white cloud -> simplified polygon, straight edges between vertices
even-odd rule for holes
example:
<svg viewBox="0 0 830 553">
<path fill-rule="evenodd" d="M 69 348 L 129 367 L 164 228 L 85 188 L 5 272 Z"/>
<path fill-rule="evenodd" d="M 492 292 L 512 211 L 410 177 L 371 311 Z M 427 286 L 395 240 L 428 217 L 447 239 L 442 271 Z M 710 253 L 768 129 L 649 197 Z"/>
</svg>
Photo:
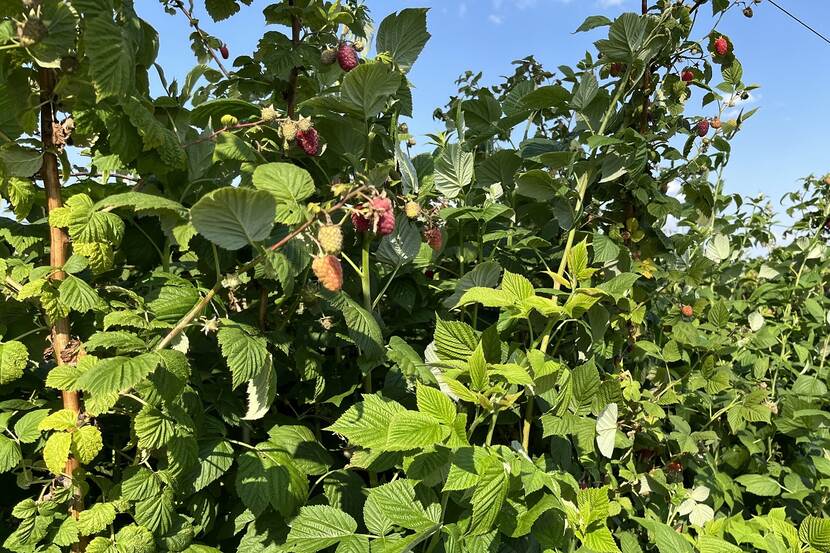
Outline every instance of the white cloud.
<svg viewBox="0 0 830 553">
<path fill-rule="evenodd" d="M 492 23 L 496 25 L 500 25 L 503 21 L 503 19 L 500 15 L 494 14 L 491 13 L 488 17 L 488 20 Z"/>
</svg>

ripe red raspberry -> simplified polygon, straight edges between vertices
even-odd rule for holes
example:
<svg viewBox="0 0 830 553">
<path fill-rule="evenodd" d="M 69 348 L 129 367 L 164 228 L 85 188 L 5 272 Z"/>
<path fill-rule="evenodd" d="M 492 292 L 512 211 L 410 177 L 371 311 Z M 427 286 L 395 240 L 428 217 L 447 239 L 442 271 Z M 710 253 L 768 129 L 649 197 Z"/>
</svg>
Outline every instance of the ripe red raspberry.
<svg viewBox="0 0 830 553">
<path fill-rule="evenodd" d="M 685 317 L 689 318 L 693 316 L 694 312 L 693 307 L 690 305 L 683 305 L 681 308 L 681 314 Z"/>
<path fill-rule="evenodd" d="M 383 212 L 392 210 L 392 203 L 390 199 L 382 196 L 375 196 L 370 201 L 370 207 L 374 210 Z"/>
<path fill-rule="evenodd" d="M 700 137 L 703 137 L 707 135 L 709 131 L 709 121 L 705 119 L 701 119 L 697 124 L 697 132 Z"/>
<path fill-rule="evenodd" d="M 356 231 L 359 232 L 364 233 L 369 231 L 371 227 L 371 222 L 361 213 L 354 210 L 351 214 L 352 223 Z"/>
<path fill-rule="evenodd" d="M 442 249 L 443 243 L 443 235 L 440 229 L 436 227 L 431 227 L 424 230 L 422 234 L 424 240 L 434 251 L 438 251 Z"/>
<path fill-rule="evenodd" d="M 620 76 L 622 72 L 623 66 L 621 63 L 616 62 L 611 64 L 609 69 L 609 73 L 612 77 L 616 77 Z"/>
<path fill-rule="evenodd" d="M 720 117 L 716 117 L 712 119 L 711 124 L 712 128 L 716 129 L 720 129 L 722 125 L 721 120 L 718 118 Z"/>
<path fill-rule="evenodd" d="M 337 60 L 343 71 L 348 72 L 354 69 L 359 64 L 359 57 L 357 52 L 351 44 L 347 43 L 342 43 L 337 50 Z"/>
<path fill-rule="evenodd" d="M 343 238 L 341 229 L 339 225 L 327 224 L 320 227 L 317 234 L 317 239 L 324 252 L 330 254 L 338 253 L 342 248 Z"/>
<path fill-rule="evenodd" d="M 405 206 L 405 213 L 408 218 L 413 219 L 417 218 L 420 213 L 421 209 L 420 205 L 416 202 L 412 201 L 408 201 Z"/>
<path fill-rule="evenodd" d="M 314 273 L 323 287 L 332 292 L 337 292 L 341 290 L 343 282 L 343 276 L 342 267 L 339 259 L 332 255 L 324 255 L 313 258 L 312 269 Z"/>
<path fill-rule="evenodd" d="M 223 59 L 227 60 L 229 57 L 229 50 L 227 44 L 222 44 L 219 49 L 221 55 Z"/>
<path fill-rule="evenodd" d="M 686 70 L 682 71 L 681 76 L 682 81 L 687 83 L 693 81 L 694 79 L 694 74 L 692 70 L 690 69 L 684 69 Z"/>
<path fill-rule="evenodd" d="M 379 218 L 377 228 L 377 235 L 384 236 L 391 234 L 395 230 L 396 222 L 394 212 L 390 210 L 388 211 L 384 211 Z"/>
<path fill-rule="evenodd" d="M 305 131 L 297 131 L 295 138 L 297 144 L 308 156 L 316 156 L 319 152 L 319 137 L 316 129 L 311 128 Z"/>
<path fill-rule="evenodd" d="M 683 468 L 681 463 L 677 461 L 671 461 L 671 462 L 667 464 L 666 468 L 667 468 L 669 472 L 676 473 L 677 473 L 681 472 Z"/>
<path fill-rule="evenodd" d="M 719 36 L 714 43 L 715 53 L 720 56 L 725 55 L 728 51 L 729 47 L 729 43 L 727 39 L 723 36 Z"/>
</svg>

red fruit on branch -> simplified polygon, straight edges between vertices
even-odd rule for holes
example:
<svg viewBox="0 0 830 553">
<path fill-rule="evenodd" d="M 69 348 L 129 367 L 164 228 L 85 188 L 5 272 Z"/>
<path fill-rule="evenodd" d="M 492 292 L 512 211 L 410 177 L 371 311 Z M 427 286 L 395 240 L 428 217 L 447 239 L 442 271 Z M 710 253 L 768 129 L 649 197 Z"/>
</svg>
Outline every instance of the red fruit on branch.
<svg viewBox="0 0 830 553">
<path fill-rule="evenodd" d="M 436 227 L 432 227 L 424 230 L 422 234 L 424 240 L 434 251 L 438 251 L 442 249 L 443 243 L 443 235 L 440 229 Z"/>
<path fill-rule="evenodd" d="M 617 62 L 611 64 L 609 69 L 609 73 L 612 77 L 616 77 L 620 76 L 622 72 L 623 66 L 621 63 Z"/>
<path fill-rule="evenodd" d="M 312 270 L 322 286 L 332 292 L 337 292 L 341 290 L 343 282 L 343 275 L 341 263 L 339 259 L 332 255 L 324 255 L 313 258 L 312 266 Z"/>
<path fill-rule="evenodd" d="M 354 69 L 359 63 L 359 57 L 358 53 L 350 43 L 342 43 L 337 50 L 337 60 L 343 71 L 348 72 Z"/>
<path fill-rule="evenodd" d="M 690 69 L 685 69 L 681 74 L 681 80 L 686 83 L 690 82 L 694 80 L 694 74 L 692 70 Z"/>
<path fill-rule="evenodd" d="M 703 137 L 707 135 L 709 131 L 709 121 L 705 119 L 701 119 L 697 124 L 697 132 L 700 137 Z"/>
<path fill-rule="evenodd" d="M 683 305 L 681 308 L 681 314 L 685 317 L 689 318 L 693 316 L 694 312 L 693 307 L 690 305 Z"/>
<path fill-rule="evenodd" d="M 720 36 L 715 40 L 714 45 L 715 53 L 720 56 L 724 55 L 728 52 L 729 46 L 729 42 L 724 36 Z"/>
<path fill-rule="evenodd" d="M 718 117 L 714 117 L 716 118 L 712 119 L 711 124 L 712 128 L 716 129 L 720 129 L 722 125 L 721 121 Z"/>
<path fill-rule="evenodd" d="M 311 128 L 305 131 L 297 131 L 295 138 L 297 144 L 308 156 L 316 156 L 319 152 L 319 137 L 316 129 Z"/>
<path fill-rule="evenodd" d="M 365 217 L 362 213 L 355 211 L 354 210 L 351 214 L 352 223 L 356 231 L 359 232 L 364 233 L 369 231 L 371 227 L 371 223 L 369 219 Z"/>
<path fill-rule="evenodd" d="M 220 46 L 219 51 L 223 59 L 227 60 L 229 57 L 229 50 L 227 44 L 223 44 Z"/>
<path fill-rule="evenodd" d="M 385 236 L 390 234 L 394 231 L 396 227 L 396 223 L 395 216 L 393 211 L 389 210 L 381 214 L 378 221 L 377 230 L 377 234 L 381 236 Z"/>
</svg>

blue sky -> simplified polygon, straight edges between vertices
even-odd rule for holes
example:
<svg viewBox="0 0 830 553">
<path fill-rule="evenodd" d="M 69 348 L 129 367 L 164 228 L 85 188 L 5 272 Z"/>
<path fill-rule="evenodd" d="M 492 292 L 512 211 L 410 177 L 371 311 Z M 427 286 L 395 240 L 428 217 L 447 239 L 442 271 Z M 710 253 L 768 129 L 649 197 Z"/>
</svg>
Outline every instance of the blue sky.
<svg viewBox="0 0 830 553">
<path fill-rule="evenodd" d="M 731 12 L 720 24 L 720 29 L 731 38 L 744 67 L 744 81 L 762 85 L 745 107 L 760 107 L 733 143 L 733 157 L 726 173 L 727 191 L 753 195 L 762 192 L 770 196 L 777 207 L 779 198 L 797 184 L 798 179 L 810 173 L 823 174 L 830 171 L 828 140 L 830 73 L 826 64 L 830 56 L 830 47 L 766 2 L 754 6 L 755 16 L 747 20 L 739 10 Z M 443 105 L 455 89 L 454 80 L 467 69 L 484 72 L 484 83 L 496 83 L 501 75 L 512 74 L 511 61 L 533 53 L 550 71 L 563 64 L 573 65 L 604 31 L 572 34 L 586 16 L 599 13 L 612 17 L 622 12 L 640 9 L 638 0 L 366 0 L 377 25 L 385 15 L 406 7 L 430 7 L 428 23 L 432 38 L 409 76 L 414 83 L 415 120 L 409 126 L 418 135 L 440 128 L 430 117 L 434 108 Z M 187 21 L 180 15 L 174 17 L 164 13 L 159 2 L 144 0 L 135 4 L 138 12 L 161 32 L 160 58 L 169 78 L 184 76 L 194 62 L 189 50 Z M 268 1 L 254 0 L 253 4 L 228 20 L 215 25 L 199 7 L 196 14 L 205 28 L 230 44 L 231 57 L 251 52 L 265 28 L 262 10 Z M 823 0 L 779 0 L 777 2 L 826 34 L 830 34 L 830 2 Z M 698 109 L 701 93 L 692 98 L 690 113 L 713 115 L 710 111 Z M 700 24 L 701 34 L 708 29 Z M 705 5 L 704 14 L 712 13 Z"/>
</svg>

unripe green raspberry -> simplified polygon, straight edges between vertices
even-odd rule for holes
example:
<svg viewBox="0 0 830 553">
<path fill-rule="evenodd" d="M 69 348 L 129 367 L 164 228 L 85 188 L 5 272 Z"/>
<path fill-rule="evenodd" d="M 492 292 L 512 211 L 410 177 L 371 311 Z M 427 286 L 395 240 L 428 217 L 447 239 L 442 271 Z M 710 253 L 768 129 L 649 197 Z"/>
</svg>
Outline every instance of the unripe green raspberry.
<svg viewBox="0 0 830 553">
<path fill-rule="evenodd" d="M 415 219 L 420 214 L 421 208 L 418 203 L 413 201 L 408 201 L 405 206 L 405 213 L 407 217 L 411 219 Z"/>
<path fill-rule="evenodd" d="M 343 242 L 343 237 L 341 228 L 339 225 L 330 224 L 326 225 L 322 225 L 318 230 L 317 239 L 324 252 L 330 254 L 335 254 L 341 251 Z"/>
<path fill-rule="evenodd" d="M 310 130 L 313 126 L 312 121 L 310 117 L 304 117 L 300 116 L 297 125 L 299 131 L 304 132 Z"/>
<path fill-rule="evenodd" d="M 238 125 L 238 118 L 232 115 L 226 114 L 221 117 L 220 122 L 223 127 L 232 127 Z"/>
<path fill-rule="evenodd" d="M 280 127 L 280 131 L 283 137 L 287 141 L 294 140 L 299 130 L 298 126 L 296 122 L 290 119 L 285 119 L 282 123 Z"/>
<path fill-rule="evenodd" d="M 261 108 L 261 118 L 264 122 L 269 123 L 276 122 L 279 118 L 279 114 L 273 106 L 271 105 Z"/>
</svg>

